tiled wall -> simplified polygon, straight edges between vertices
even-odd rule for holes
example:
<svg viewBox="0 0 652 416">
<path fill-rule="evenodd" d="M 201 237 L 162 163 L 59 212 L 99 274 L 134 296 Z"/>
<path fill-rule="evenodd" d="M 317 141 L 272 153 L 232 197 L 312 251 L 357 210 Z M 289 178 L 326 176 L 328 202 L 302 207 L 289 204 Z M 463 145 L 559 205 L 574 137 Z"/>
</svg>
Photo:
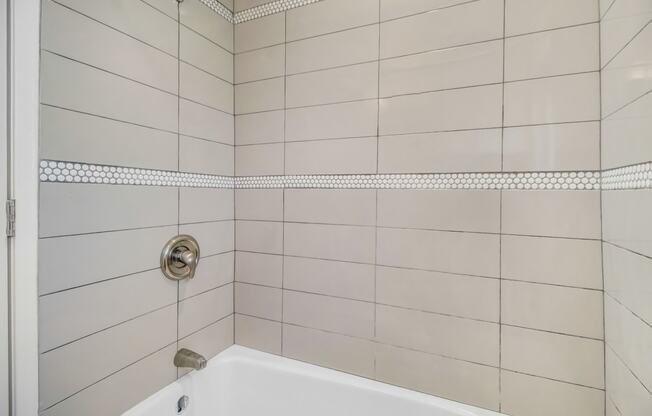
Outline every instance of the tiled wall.
<svg viewBox="0 0 652 416">
<path fill-rule="evenodd" d="M 652 291 L 650 275 L 652 268 L 652 231 L 649 215 L 652 204 L 652 192 L 648 183 L 644 189 L 607 190 L 602 193 L 605 302 L 607 416 L 634 416 L 652 414 Z M 624 0 L 601 1 L 602 126 L 602 165 L 605 170 L 652 161 L 652 15 L 652 3 L 648 1 Z"/>
<path fill-rule="evenodd" d="M 39 301 L 40 409 L 43 416 L 115 416 L 177 378 L 178 374 L 171 360 L 178 348 L 187 347 L 210 357 L 233 343 L 234 190 L 225 189 L 42 182 L 40 190 Z M 42 0 L 41 158 L 47 159 L 232 176 L 234 172 L 233 93 L 233 25 L 196 0 L 186 0 L 179 6 L 175 0 Z M 195 280 L 178 283 L 165 279 L 159 269 L 159 255 L 166 240 L 180 233 L 194 234 L 201 246 L 202 257 Z"/>
<path fill-rule="evenodd" d="M 604 360 L 600 201 L 599 190 L 525 190 L 291 189 L 236 189 L 236 240 L 235 309 L 236 343 L 518 416 L 592 416 L 604 414 Z M 485 172 L 600 171 L 600 68 L 598 0 L 431 0 L 326 0 L 235 25 L 235 171 L 238 176 L 281 175 Z"/>
</svg>

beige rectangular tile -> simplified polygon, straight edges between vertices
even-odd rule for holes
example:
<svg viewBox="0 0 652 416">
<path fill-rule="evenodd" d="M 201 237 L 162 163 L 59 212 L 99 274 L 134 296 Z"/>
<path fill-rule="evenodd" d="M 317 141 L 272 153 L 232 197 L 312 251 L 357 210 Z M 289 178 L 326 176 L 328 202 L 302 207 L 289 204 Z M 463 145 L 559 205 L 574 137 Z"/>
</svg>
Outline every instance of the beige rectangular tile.
<svg viewBox="0 0 652 416">
<path fill-rule="evenodd" d="M 201 353 L 205 358 L 210 359 L 229 347 L 234 344 L 234 321 L 233 314 L 185 338 L 179 340 L 178 348 L 184 348 Z M 179 369 L 180 372 L 184 371 Z"/>
<path fill-rule="evenodd" d="M 90 114 L 97 115 L 148 127 L 152 127 L 169 131 L 177 131 L 177 99 L 176 95 L 159 90 L 44 51 L 41 55 L 41 64 L 40 95 L 42 103 Z"/>
<path fill-rule="evenodd" d="M 233 176 L 234 172 L 234 146 L 223 144 L 201 139 L 197 139 L 185 136 L 179 136 L 179 170 L 186 172 L 201 173 L 213 175 Z"/>
<path fill-rule="evenodd" d="M 420 190 L 378 190 L 378 225 L 386 227 L 428 229 L 483 232 L 499 232 L 500 224 L 500 193 L 495 191 L 453 190 L 446 190 L 431 192 L 424 192 Z"/>
<path fill-rule="evenodd" d="M 502 40 L 487 42 L 405 56 L 381 61 L 380 68 L 380 96 L 383 97 L 479 85 L 502 82 L 503 69 Z"/>
<path fill-rule="evenodd" d="M 423 392 L 441 397 L 482 407 L 487 409 L 498 410 L 499 404 L 499 370 L 491 367 L 409 350 L 389 346 L 379 345 L 376 354 L 376 380 Z"/>
<path fill-rule="evenodd" d="M 338 32 L 328 35 L 324 35 L 290 43 L 287 44 L 287 59 L 286 66 L 288 74 L 292 74 L 372 61 L 378 59 L 379 26 L 373 25 Z"/>
<path fill-rule="evenodd" d="M 163 13 L 176 21 L 178 18 L 178 5 L 172 3 L 165 0 L 146 0 L 145 2 Z"/>
<path fill-rule="evenodd" d="M 189 279 L 179 282 L 178 297 L 182 300 L 228 284 L 234 282 L 234 251 L 210 256 L 201 256 L 193 279 Z"/>
<path fill-rule="evenodd" d="M 179 201 L 179 223 L 186 223 L 204 222 L 222 220 L 232 220 L 234 217 L 234 191 L 230 189 L 190 188 L 180 188 Z"/>
<path fill-rule="evenodd" d="M 240 283 L 236 283 L 235 288 L 235 309 L 236 313 L 248 315 L 277 321 L 281 321 L 283 310 L 283 303 L 282 290 L 277 288 Z"/>
<path fill-rule="evenodd" d="M 242 146 L 236 146 L 235 151 L 235 158 L 236 176 L 284 175 L 284 143 L 275 143 L 273 144 L 262 144 Z"/>
<path fill-rule="evenodd" d="M 294 222 L 342 224 L 353 225 L 375 225 L 376 209 L 376 190 L 357 190 L 339 189 L 335 190 L 323 189 L 286 189 L 284 201 L 285 211 L 285 221 Z"/>
<path fill-rule="evenodd" d="M 509 81 L 600 70 L 599 33 L 599 24 L 591 24 L 530 34 L 506 39 L 505 44 L 505 80 Z"/>
<path fill-rule="evenodd" d="M 381 23 L 381 58 L 403 55 L 502 38 L 503 32 L 503 0 L 480 0 L 428 13 L 423 13 L 400 19 Z"/>
<path fill-rule="evenodd" d="M 606 365 L 608 402 L 613 402 L 618 408 L 618 412 L 615 416 L 629 416 L 642 415 L 648 413 L 652 408 L 652 396 L 640 382 L 617 356 L 613 352 L 610 348 L 607 348 L 605 358 Z"/>
<path fill-rule="evenodd" d="M 236 281 L 240 282 L 257 284 L 266 286 L 281 287 L 283 283 L 283 257 L 278 255 L 274 255 L 255 253 L 241 252 L 237 252 L 235 260 Z"/>
<path fill-rule="evenodd" d="M 283 328 L 283 355 L 287 357 L 365 377 L 372 378 L 374 374 L 374 359 L 375 345 L 370 341 L 322 331 L 285 324 Z"/>
<path fill-rule="evenodd" d="M 372 263 L 374 259 L 375 230 L 371 227 L 308 224 L 286 223 L 284 245 L 286 255 L 309 257 L 336 260 Z"/>
<path fill-rule="evenodd" d="M 228 144 L 234 144 L 234 116 L 230 114 L 207 107 L 181 98 L 179 101 L 179 129 L 181 134 L 187 135 Z"/>
<path fill-rule="evenodd" d="M 234 57 L 232 53 L 226 50 L 194 31 L 189 29 L 184 26 L 180 26 L 179 30 L 180 48 L 180 58 L 184 61 L 224 80 L 230 83 L 234 83 Z"/>
<path fill-rule="evenodd" d="M 598 191 L 510 191 L 503 192 L 502 207 L 502 232 L 510 234 L 518 234 L 562 237 L 599 239 L 601 235 L 600 204 L 600 195 Z"/>
<path fill-rule="evenodd" d="M 480 130 L 387 136 L 380 136 L 379 141 L 379 173 L 422 173 L 445 172 L 480 172 L 484 171 L 493 172 L 501 170 L 501 129 L 486 129 Z M 413 127 L 407 124 L 400 126 L 400 120 L 396 119 L 396 132 Z M 438 127 L 423 125 L 424 129 Z"/>
<path fill-rule="evenodd" d="M 603 295 L 601 291 L 554 286 L 525 282 L 503 281 L 501 285 L 501 323 L 506 324 L 572 335 L 603 339 Z"/>
<path fill-rule="evenodd" d="M 291 291 L 285 290 L 283 294 L 283 322 L 348 335 L 364 338 L 372 338 L 374 331 L 374 305 L 371 303 Z"/>
<path fill-rule="evenodd" d="M 601 242 L 597 241 L 536 237 L 502 235 L 501 240 L 501 276 L 506 279 L 594 289 L 602 289 L 602 279 Z"/>
<path fill-rule="evenodd" d="M 42 412 L 43 416 L 66 416 L 77 415 L 112 416 L 120 414 L 176 380 L 177 372 L 172 362 L 177 349 L 175 343 L 125 368 Z"/>
<path fill-rule="evenodd" d="M 602 86 L 602 116 L 608 115 L 652 90 L 652 82 L 647 75 L 652 69 L 652 53 L 649 46 L 652 41 L 652 25 L 648 24 L 603 70 L 601 74 Z"/>
<path fill-rule="evenodd" d="M 376 340 L 385 344 L 399 346 L 444 356 L 488 365 L 497 366 L 499 362 L 499 325 L 495 323 L 490 323 L 418 311 L 380 305 L 376 305 Z"/>
<path fill-rule="evenodd" d="M 342 102 L 375 98 L 378 96 L 378 62 L 373 62 L 356 65 L 324 70 L 289 76 L 286 79 L 286 99 L 287 107 L 298 107 Z"/>
<path fill-rule="evenodd" d="M 607 13 L 605 14 L 607 7 L 601 8 L 603 18 L 601 21 L 601 56 L 603 65 L 610 61 L 627 43 L 633 39 L 636 35 L 652 18 L 652 6 L 647 0 L 624 0 L 626 1 L 612 2 L 613 6 L 609 8 Z"/>
<path fill-rule="evenodd" d="M 170 54 L 176 57 L 178 48 L 178 23 L 162 13 L 142 2 L 132 2 L 128 0 L 119 0 L 118 7 L 114 4 L 102 1 L 74 0 L 63 0 L 59 3 L 105 24 Z M 147 22 L 146 26 L 141 22 Z"/>
<path fill-rule="evenodd" d="M 347 0 L 326 0 L 302 7 L 296 8 L 287 11 L 287 40 L 290 41 L 343 30 L 378 22 L 379 0 L 358 0 L 354 2 Z"/>
<path fill-rule="evenodd" d="M 267 112 L 243 115 L 239 115 L 235 117 L 236 139 L 236 144 L 240 145 L 255 144 L 271 142 L 282 142 L 284 139 L 284 110 L 272 111 Z"/>
<path fill-rule="evenodd" d="M 178 336 L 182 338 L 192 334 L 234 313 L 234 304 L 233 295 L 234 291 L 233 284 L 228 284 L 223 286 L 184 300 L 178 303 Z"/>
<path fill-rule="evenodd" d="M 652 190 L 646 189 L 635 190 L 605 191 L 602 195 L 603 223 L 603 236 L 604 240 L 645 255 L 652 256 L 652 242 L 649 237 L 652 224 L 649 215 L 649 210 L 652 205 Z"/>
<path fill-rule="evenodd" d="M 285 17 L 285 13 L 276 13 L 271 15 L 235 25 L 235 52 L 238 53 L 242 52 L 279 44 L 285 42 L 285 34 L 286 28 Z"/>
<path fill-rule="evenodd" d="M 177 189 L 170 187 L 111 186 L 88 184 L 43 183 L 40 187 L 40 212 L 39 217 L 40 237 L 49 237 L 54 236 L 158 226 L 175 224 L 177 220 Z"/>
<path fill-rule="evenodd" d="M 512 126 L 597 120 L 600 118 L 599 101 L 600 92 L 598 71 L 586 74 L 570 75 L 509 83 L 505 84 L 505 126 Z"/>
<path fill-rule="evenodd" d="M 181 225 L 179 227 L 179 233 L 192 235 L 198 242 L 200 246 L 202 256 L 222 253 L 234 250 L 234 246 L 235 226 L 234 221 L 219 221 L 215 222 Z"/>
<path fill-rule="evenodd" d="M 577 0 L 573 1 L 561 0 L 551 0 L 543 2 L 536 0 L 506 0 L 505 8 L 506 18 L 506 32 L 508 36 L 545 30 L 599 21 L 598 1 L 590 0 Z"/>
<path fill-rule="evenodd" d="M 229 51 L 233 52 L 234 34 L 234 25 L 216 13 L 207 13 L 206 5 L 198 0 L 184 0 L 184 4 L 180 4 L 179 9 L 180 20 L 183 25 L 187 26 Z"/>
<path fill-rule="evenodd" d="M 499 268 L 499 237 L 494 235 L 467 233 L 399 229 L 378 228 L 378 246 L 377 263 L 381 265 L 432 270 L 447 272 L 485 276 L 497 277 Z"/>
<path fill-rule="evenodd" d="M 283 189 L 237 189 L 235 192 L 235 218 L 242 220 L 254 220 L 283 221 L 284 193 Z"/>
<path fill-rule="evenodd" d="M 498 322 L 499 318 L 499 283 L 497 279 L 482 278 L 425 271 L 384 267 L 378 266 L 376 270 L 376 299 L 378 303 L 414 309 L 487 321 Z"/>
<path fill-rule="evenodd" d="M 498 85 L 492 85 L 436 92 L 382 99 L 380 101 L 380 121 L 379 130 L 381 135 L 387 135 L 407 133 L 435 132 L 500 127 L 502 123 L 502 87 Z"/>
<path fill-rule="evenodd" d="M 234 114 L 234 109 L 233 105 L 234 99 L 234 89 L 233 85 L 225 81 L 182 62 L 179 65 L 179 92 L 182 97 L 230 114 Z"/>
<path fill-rule="evenodd" d="M 425 12 L 449 7 L 466 2 L 466 0 L 412 0 L 408 2 L 401 0 L 381 0 L 381 21 L 402 17 Z"/>
<path fill-rule="evenodd" d="M 174 226 L 82 235 L 43 239 L 39 240 L 39 257 L 38 261 L 39 273 L 39 295 L 60 291 L 86 285 L 121 276 L 153 269 L 158 269 L 160 258 L 161 245 L 177 234 L 176 225 Z M 121 261 L 117 262 L 110 256 L 105 255 L 115 247 L 121 247 L 122 252 Z M 62 256 L 61 253 L 71 253 L 76 252 L 76 256 Z"/>
<path fill-rule="evenodd" d="M 282 329 L 281 323 L 238 314 L 235 314 L 235 340 L 237 344 L 278 355 L 281 355 Z"/>
<path fill-rule="evenodd" d="M 602 121 L 602 168 L 607 169 L 627 165 L 646 162 L 652 159 L 652 144 L 649 140 L 648 132 L 652 130 L 652 94 L 648 94 Z"/>
<path fill-rule="evenodd" d="M 604 414 L 605 395 L 604 391 L 517 373 L 509 371 L 501 371 L 501 410 L 508 414 L 516 414 L 526 416 L 546 416 L 550 415 L 567 416 L 591 416 Z M 554 401 L 549 399 L 554 397 Z"/>
<path fill-rule="evenodd" d="M 53 2 L 43 2 L 42 13 L 41 47 L 46 50 L 128 78 L 176 94 L 177 88 L 177 59 L 169 55 L 72 10 Z M 103 48 L 95 48 L 99 43 Z M 167 31 L 175 30 L 170 26 Z"/>
<path fill-rule="evenodd" d="M 652 368 L 650 364 L 649 348 L 652 343 L 652 329 L 649 324 L 642 320 L 607 294 L 605 300 L 605 342 L 644 386 L 649 390 L 652 385 Z"/>
<path fill-rule="evenodd" d="M 375 136 L 377 132 L 378 114 L 378 100 L 373 100 L 290 109 L 286 114 L 286 141 L 297 141 L 354 137 Z"/>
<path fill-rule="evenodd" d="M 235 113 L 239 115 L 243 114 L 281 109 L 285 106 L 285 79 L 281 77 L 241 84 L 235 86 Z"/>
<path fill-rule="evenodd" d="M 600 170 L 600 122 L 595 122 L 559 124 L 507 128 L 504 130 L 503 147 L 504 171 L 547 171 Z"/>
<path fill-rule="evenodd" d="M 646 322 L 652 323 L 652 306 L 649 301 L 649 295 L 652 291 L 652 282 L 648 277 L 652 271 L 652 261 L 648 258 L 605 242 L 603 248 L 604 275 L 605 289 L 607 294 L 625 306 Z"/>
<path fill-rule="evenodd" d="M 142 168 L 172 170 L 177 170 L 177 134 L 153 129 L 44 105 L 40 107 L 40 143 L 39 156 L 44 159 L 65 160 L 122 166 L 137 166 Z M 156 152 L 150 151 L 154 147 L 158 148 Z M 129 148 L 129 152 L 125 152 L 124 148 Z M 89 135 L 90 130 L 94 133 Z"/>
<path fill-rule="evenodd" d="M 375 173 L 377 164 L 376 160 L 377 154 L 377 137 L 327 140 L 286 143 L 285 148 L 286 160 L 285 173 L 292 175 L 315 174 L 336 174 Z"/>
<path fill-rule="evenodd" d="M 604 374 L 602 365 L 595 365 L 603 362 L 604 350 L 602 341 L 595 340 L 507 326 L 503 326 L 501 346 L 502 367 L 507 370 L 511 370 L 519 372 L 596 388 L 604 388 Z"/>
<path fill-rule="evenodd" d="M 235 83 L 241 83 L 255 81 L 263 79 L 279 77 L 285 75 L 285 45 L 274 46 L 238 54 L 235 57 Z"/>
<path fill-rule="evenodd" d="M 293 257 L 285 257 L 283 268 L 283 282 L 284 288 L 299 291 L 347 298 L 371 302 L 374 302 L 375 284 L 375 273 L 373 265 Z"/>
<path fill-rule="evenodd" d="M 176 304 L 164 309 L 151 313 L 41 355 L 39 361 L 39 408 L 44 409 L 74 394 L 109 375 L 137 361 L 175 341 L 176 331 Z M 74 361 L 77 365 L 68 365 Z"/>
<path fill-rule="evenodd" d="M 281 254 L 283 249 L 283 224 L 278 222 L 246 221 L 236 221 L 236 249 L 240 251 L 249 251 L 274 254 Z"/>
<path fill-rule="evenodd" d="M 163 278 L 159 270 L 153 270 L 127 276 L 40 297 L 39 302 L 39 352 L 44 352 L 100 331 L 117 324 L 166 306 L 176 303 L 176 283 Z"/>
</svg>

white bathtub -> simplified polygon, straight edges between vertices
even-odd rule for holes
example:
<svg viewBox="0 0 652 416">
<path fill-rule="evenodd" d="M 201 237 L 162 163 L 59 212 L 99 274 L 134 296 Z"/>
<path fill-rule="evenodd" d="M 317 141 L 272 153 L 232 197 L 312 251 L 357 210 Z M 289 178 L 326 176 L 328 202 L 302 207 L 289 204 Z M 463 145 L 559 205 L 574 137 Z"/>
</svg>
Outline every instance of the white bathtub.
<svg viewBox="0 0 652 416">
<path fill-rule="evenodd" d="M 177 416 L 177 401 L 184 395 L 189 397 L 189 405 L 180 415 L 189 416 L 344 416 L 500 416 L 496 413 L 359 377 L 238 346 L 232 346 L 209 361 L 206 369 L 191 373 L 165 388 L 126 412 L 122 416 Z"/>
</svg>

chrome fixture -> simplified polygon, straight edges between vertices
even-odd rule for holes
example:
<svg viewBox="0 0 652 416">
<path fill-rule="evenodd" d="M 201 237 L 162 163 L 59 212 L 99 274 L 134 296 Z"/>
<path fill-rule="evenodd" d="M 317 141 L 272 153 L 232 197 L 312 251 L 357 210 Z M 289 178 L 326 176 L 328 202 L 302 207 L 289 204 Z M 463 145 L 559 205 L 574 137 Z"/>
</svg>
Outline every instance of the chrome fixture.
<svg viewBox="0 0 652 416">
<path fill-rule="evenodd" d="M 181 414 L 186 410 L 190 403 L 190 399 L 188 396 L 184 395 L 177 401 L 177 414 Z"/>
<path fill-rule="evenodd" d="M 197 370 L 201 370 L 205 368 L 207 364 L 207 360 L 201 355 L 193 351 L 183 348 L 178 351 L 175 355 L 173 361 L 175 366 L 179 368 L 191 368 Z"/>
<path fill-rule="evenodd" d="M 167 242 L 162 251 L 160 261 L 160 266 L 165 276 L 172 280 L 193 279 L 200 257 L 200 251 L 198 243 L 192 236 L 186 235 L 178 235 Z"/>
</svg>

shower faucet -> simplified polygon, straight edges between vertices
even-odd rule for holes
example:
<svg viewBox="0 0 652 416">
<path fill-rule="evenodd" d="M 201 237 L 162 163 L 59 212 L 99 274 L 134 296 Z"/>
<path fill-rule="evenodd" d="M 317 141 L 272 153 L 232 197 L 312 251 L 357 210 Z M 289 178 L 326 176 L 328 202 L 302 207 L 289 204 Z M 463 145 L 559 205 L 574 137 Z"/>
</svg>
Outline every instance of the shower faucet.
<svg viewBox="0 0 652 416">
<path fill-rule="evenodd" d="M 191 368 L 197 370 L 201 370 L 205 368 L 207 364 L 207 360 L 201 355 L 193 351 L 183 348 L 175 354 L 173 362 L 176 367 L 181 368 Z"/>
<path fill-rule="evenodd" d="M 193 279 L 200 257 L 200 251 L 198 242 L 191 235 L 178 235 L 167 242 L 162 251 L 160 261 L 160 267 L 166 277 L 173 280 Z"/>
</svg>

